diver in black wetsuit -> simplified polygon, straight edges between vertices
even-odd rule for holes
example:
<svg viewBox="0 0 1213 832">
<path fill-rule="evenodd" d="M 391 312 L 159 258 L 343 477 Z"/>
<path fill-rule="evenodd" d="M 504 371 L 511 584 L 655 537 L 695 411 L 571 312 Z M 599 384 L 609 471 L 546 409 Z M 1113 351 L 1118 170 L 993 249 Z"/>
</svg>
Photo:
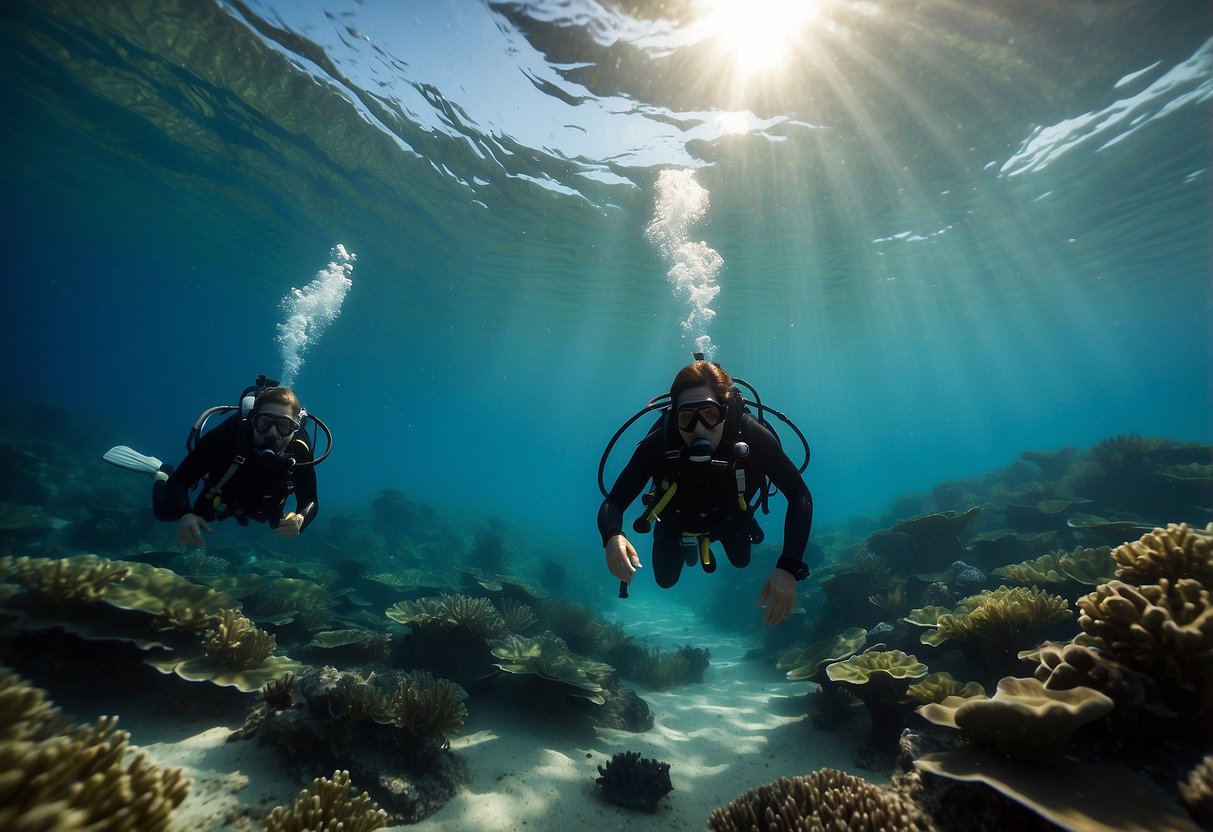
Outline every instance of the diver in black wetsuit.
<svg viewBox="0 0 1213 832">
<path fill-rule="evenodd" d="M 761 542 L 762 534 L 753 515 L 759 490 L 765 491 L 768 478 L 787 497 L 783 550 L 758 599 L 758 606 L 765 606 L 765 622 L 770 626 L 789 617 L 796 604 L 796 583 L 809 575 L 803 557 L 811 529 L 812 497 L 799 472 L 770 430 L 745 410 L 740 392 L 729 375 L 716 363 L 698 360 L 679 371 L 670 390 L 670 405 L 660 423 L 642 440 L 600 507 L 597 520 L 609 571 L 626 586 L 642 565 L 635 549 L 622 532 L 623 513 L 651 480 L 655 486 L 645 515 L 635 525 L 643 533 L 651 521 L 655 524 L 652 560 L 657 585 L 667 589 L 677 581 L 684 566 L 700 561 L 707 572 L 716 569 L 709 542 L 720 541 L 731 564 L 739 568 L 749 565 L 752 543 Z"/>
<path fill-rule="evenodd" d="M 110 449 L 104 459 L 122 467 L 154 475 L 152 504 L 156 518 L 177 523 L 177 544 L 205 546 L 201 532 L 211 532 L 209 522 L 234 517 L 241 526 L 253 521 L 269 524 L 280 537 L 298 536 L 319 514 L 315 466 L 331 452 L 331 435 L 323 423 L 303 410 L 294 392 L 262 377 L 255 386 L 245 389 L 240 406 L 218 406 L 205 411 L 191 432 L 187 455 L 175 470 L 154 457 L 144 456 L 123 445 Z M 312 419 L 327 435 L 329 446 L 319 459 L 315 459 L 307 431 L 302 428 L 304 419 Z M 217 412 L 238 411 L 212 430 L 201 433 L 209 417 Z M 204 484 L 197 498 L 191 502 L 190 493 L 200 480 Z M 293 493 L 296 510 L 283 514 L 288 499 Z"/>
</svg>

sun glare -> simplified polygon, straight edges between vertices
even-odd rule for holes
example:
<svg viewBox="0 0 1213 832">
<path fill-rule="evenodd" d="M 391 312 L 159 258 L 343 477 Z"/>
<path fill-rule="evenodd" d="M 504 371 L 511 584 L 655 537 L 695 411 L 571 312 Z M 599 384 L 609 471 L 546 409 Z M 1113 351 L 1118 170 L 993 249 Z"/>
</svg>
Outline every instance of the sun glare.
<svg viewBox="0 0 1213 832">
<path fill-rule="evenodd" d="M 704 0 L 704 15 L 702 22 L 709 34 L 726 45 L 738 73 L 745 76 L 782 65 L 790 57 L 793 46 L 807 23 L 816 16 L 819 6 L 818 0 Z"/>
</svg>

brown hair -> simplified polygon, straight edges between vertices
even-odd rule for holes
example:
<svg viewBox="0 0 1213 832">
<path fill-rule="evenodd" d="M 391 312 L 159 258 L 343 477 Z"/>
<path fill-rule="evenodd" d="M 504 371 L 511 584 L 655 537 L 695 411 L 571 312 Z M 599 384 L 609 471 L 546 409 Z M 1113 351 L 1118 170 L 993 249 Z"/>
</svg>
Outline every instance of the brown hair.
<svg viewBox="0 0 1213 832">
<path fill-rule="evenodd" d="M 717 401 L 723 405 L 730 406 L 734 384 L 730 375 L 718 364 L 704 360 L 698 360 L 689 364 L 679 371 L 672 383 L 670 392 L 672 405 L 676 405 L 679 397 L 686 389 L 707 384 Z"/>
<path fill-rule="evenodd" d="M 301 402 L 291 389 L 284 387 L 270 387 L 263 390 L 257 395 L 254 406 L 255 411 L 265 404 L 276 404 L 288 406 L 297 420 L 302 410 Z"/>
</svg>

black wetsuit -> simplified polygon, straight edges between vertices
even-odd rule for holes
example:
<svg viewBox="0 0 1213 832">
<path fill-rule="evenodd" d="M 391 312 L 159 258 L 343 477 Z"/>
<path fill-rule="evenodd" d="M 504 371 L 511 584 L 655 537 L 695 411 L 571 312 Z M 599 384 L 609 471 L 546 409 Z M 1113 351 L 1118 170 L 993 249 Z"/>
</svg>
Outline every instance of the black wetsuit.
<svg viewBox="0 0 1213 832">
<path fill-rule="evenodd" d="M 293 492 L 297 511 L 305 515 L 301 531 L 314 520 L 318 513 L 316 477 L 313 467 L 288 467 L 280 460 L 263 458 L 252 448 L 252 427 L 237 416 L 233 416 L 199 438 L 194 448 L 166 480 L 158 480 L 153 487 L 153 511 L 159 520 L 176 521 L 188 513 L 196 514 L 209 521 L 234 517 L 243 525 L 250 521 L 275 523 L 282 518 L 286 501 Z M 310 462 L 314 457 L 304 434 L 298 433 L 287 447 L 285 455 L 299 462 Z M 227 473 L 239 453 L 245 460 L 222 487 L 218 506 L 208 493 Z M 190 492 L 200 479 L 205 482 L 197 499 L 191 505 Z"/>
<path fill-rule="evenodd" d="M 685 446 L 678 461 L 666 457 L 671 441 L 661 423 L 642 440 L 601 506 L 597 520 L 604 547 L 611 536 L 622 532 L 624 512 L 651 480 L 660 485 L 665 478 L 678 482 L 678 490 L 654 523 L 652 565 L 656 581 L 660 587 L 673 586 L 685 565 L 682 532 L 707 533 L 712 541 L 720 541 L 730 562 L 738 568 L 748 565 L 753 535 L 761 533 L 751 510 L 743 511 L 738 502 L 737 468 L 745 471 L 745 499 L 750 506 L 767 476 L 787 498 L 782 557 L 802 562 L 811 529 L 813 508 L 812 497 L 794 463 L 787 456 L 772 433 L 748 413 L 742 413 L 739 428 L 727 429 L 713 457 L 727 464 L 698 463 L 687 460 Z M 749 453 L 742 458 L 732 450 L 737 441 L 748 443 Z"/>
</svg>

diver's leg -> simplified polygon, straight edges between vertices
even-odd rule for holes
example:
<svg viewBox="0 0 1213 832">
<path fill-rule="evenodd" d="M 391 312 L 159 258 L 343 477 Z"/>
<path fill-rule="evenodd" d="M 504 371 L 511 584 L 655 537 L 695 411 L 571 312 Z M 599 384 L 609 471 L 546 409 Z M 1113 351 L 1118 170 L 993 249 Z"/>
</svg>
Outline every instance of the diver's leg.
<svg viewBox="0 0 1213 832">
<path fill-rule="evenodd" d="M 680 532 L 668 522 L 657 520 L 653 529 L 652 567 L 657 584 L 664 589 L 674 585 L 679 578 L 684 564 Z"/>
<path fill-rule="evenodd" d="M 749 514 L 744 514 L 732 519 L 720 529 L 719 533 L 713 535 L 713 540 L 719 540 L 723 546 L 729 562 L 736 568 L 743 568 L 749 565 L 751 558 L 751 538 L 752 526 Z"/>
</svg>

